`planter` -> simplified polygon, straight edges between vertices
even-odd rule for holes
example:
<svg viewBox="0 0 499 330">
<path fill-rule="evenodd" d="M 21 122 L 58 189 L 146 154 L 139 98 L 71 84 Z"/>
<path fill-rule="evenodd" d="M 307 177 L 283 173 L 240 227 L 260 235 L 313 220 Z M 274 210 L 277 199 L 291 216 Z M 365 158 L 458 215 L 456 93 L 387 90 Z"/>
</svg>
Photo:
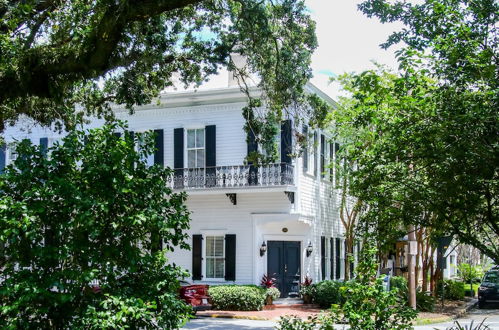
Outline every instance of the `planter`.
<svg viewBox="0 0 499 330">
<path fill-rule="evenodd" d="M 302 294 L 303 303 L 306 304 L 311 304 L 312 302 L 312 296 L 309 294 L 304 294 L 303 296 Z"/>
</svg>

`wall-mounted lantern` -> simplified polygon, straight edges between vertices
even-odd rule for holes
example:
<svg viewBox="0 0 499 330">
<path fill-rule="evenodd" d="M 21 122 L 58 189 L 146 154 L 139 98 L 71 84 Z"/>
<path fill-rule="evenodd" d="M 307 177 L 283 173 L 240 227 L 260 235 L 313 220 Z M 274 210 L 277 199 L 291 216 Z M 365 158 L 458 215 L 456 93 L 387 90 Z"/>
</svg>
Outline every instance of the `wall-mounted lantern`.
<svg viewBox="0 0 499 330">
<path fill-rule="evenodd" d="M 308 257 L 312 254 L 313 250 L 313 247 L 310 241 L 309 242 L 309 243 L 306 249 L 306 256 Z"/>
<path fill-rule="evenodd" d="M 260 249 L 260 256 L 264 256 L 267 250 L 267 247 L 265 241 L 264 241 L 261 246 Z"/>
</svg>

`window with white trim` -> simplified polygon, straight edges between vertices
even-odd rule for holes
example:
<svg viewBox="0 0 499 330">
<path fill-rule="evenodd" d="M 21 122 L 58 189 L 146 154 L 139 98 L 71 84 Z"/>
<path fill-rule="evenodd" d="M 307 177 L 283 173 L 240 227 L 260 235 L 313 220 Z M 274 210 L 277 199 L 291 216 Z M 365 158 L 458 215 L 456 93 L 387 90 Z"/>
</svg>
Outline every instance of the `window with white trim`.
<svg viewBox="0 0 499 330">
<path fill-rule="evenodd" d="M 224 236 L 205 236 L 205 245 L 205 278 L 210 279 L 223 279 L 225 275 L 225 245 Z"/>
<path fill-rule="evenodd" d="M 317 162 L 316 156 L 317 140 L 316 136 L 315 131 L 309 131 L 308 133 L 305 151 L 303 151 L 307 153 L 306 161 L 307 159 L 307 168 L 306 173 L 313 176 L 316 170 L 316 160 Z"/>
<path fill-rule="evenodd" d="M 187 141 L 186 145 L 187 155 L 187 168 L 205 168 L 205 128 L 199 128 L 197 129 L 186 129 Z"/>
</svg>

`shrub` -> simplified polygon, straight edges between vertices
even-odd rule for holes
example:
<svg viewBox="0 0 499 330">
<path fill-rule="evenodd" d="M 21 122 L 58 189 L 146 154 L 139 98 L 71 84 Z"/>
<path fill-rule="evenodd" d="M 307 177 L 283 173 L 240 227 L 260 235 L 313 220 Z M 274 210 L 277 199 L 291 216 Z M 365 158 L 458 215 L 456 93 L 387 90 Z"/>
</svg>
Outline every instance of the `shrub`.
<svg viewBox="0 0 499 330">
<path fill-rule="evenodd" d="M 433 312 L 435 307 L 436 300 L 433 296 L 429 295 L 426 292 L 418 291 L 416 293 L 417 310 L 421 312 Z"/>
<path fill-rule="evenodd" d="M 216 309 L 221 310 L 248 311 L 261 310 L 264 304 L 266 296 L 266 292 L 265 289 L 252 285 L 247 285 L 243 286 L 237 285 L 223 285 L 219 286 L 213 286 L 209 288 L 209 294 L 211 298 L 213 307 Z"/>
<path fill-rule="evenodd" d="M 444 280 L 443 282 L 439 281 L 437 285 L 437 293 L 440 297 L 442 293 L 442 282 L 444 287 L 443 286 L 444 297 L 445 299 L 454 300 L 463 300 L 465 294 L 464 283 L 459 281 L 449 280 Z"/>
<path fill-rule="evenodd" d="M 384 287 L 382 278 L 376 278 L 377 268 L 376 254 L 378 250 L 374 247 L 374 243 L 366 240 L 359 258 L 359 263 L 356 269 L 357 278 L 346 286 L 341 288 L 345 297 L 348 297 L 343 305 L 333 305 L 331 308 L 331 326 L 323 329 L 332 329 L 332 323 L 337 323 L 343 319 L 347 322 L 351 330 L 378 329 L 408 329 L 412 328 L 412 321 L 417 315 L 416 311 L 406 305 L 405 300 L 401 297 L 397 291 L 386 291 Z"/>
<path fill-rule="evenodd" d="M 274 287 L 271 287 L 266 289 L 266 297 L 271 296 L 273 300 L 277 299 L 279 298 L 281 293 L 280 292 L 278 288 Z"/>
<path fill-rule="evenodd" d="M 480 281 L 484 274 L 482 267 L 478 266 L 470 266 L 472 265 L 465 263 L 463 263 L 458 265 L 458 274 L 460 279 L 467 283 L 472 282 Z"/>
<path fill-rule="evenodd" d="M 315 287 L 313 294 L 313 301 L 320 305 L 322 307 L 326 308 L 330 308 L 332 304 L 342 304 L 344 301 L 341 294 L 341 287 L 347 284 L 344 282 L 329 280 L 324 280 L 311 287 Z"/>
<path fill-rule="evenodd" d="M 188 248 L 186 231 L 190 225 L 189 212 L 184 204 L 186 196 L 172 191 L 168 184 L 172 174 L 170 169 L 157 165 L 149 166 L 145 159 L 154 153 L 154 136 L 148 133 L 124 134 L 119 138 L 114 134 L 128 129 L 125 123 L 110 123 L 98 129 L 72 131 L 58 143 L 47 149 L 34 145 L 28 140 L 21 141 L 16 150 L 21 156 L 0 175 L 0 259 L 7 256 L 9 261 L 0 265 L 0 329 L 47 329 L 130 328 L 140 329 L 153 327 L 171 329 L 181 327 L 189 317 L 191 310 L 178 296 L 178 279 L 188 275 L 184 270 L 168 262 L 165 253 L 172 246 Z"/>
<path fill-rule="evenodd" d="M 408 284 L 406 278 L 401 276 L 394 276 L 390 278 L 390 290 L 398 290 L 399 297 L 400 296 L 406 298 L 408 295 Z"/>
<path fill-rule="evenodd" d="M 319 329 L 323 328 L 324 324 L 323 323 L 321 328 L 319 321 L 317 316 L 309 316 L 307 320 L 304 320 L 294 315 L 289 315 L 285 316 L 282 316 L 278 322 L 277 330 L 312 330 Z"/>
</svg>

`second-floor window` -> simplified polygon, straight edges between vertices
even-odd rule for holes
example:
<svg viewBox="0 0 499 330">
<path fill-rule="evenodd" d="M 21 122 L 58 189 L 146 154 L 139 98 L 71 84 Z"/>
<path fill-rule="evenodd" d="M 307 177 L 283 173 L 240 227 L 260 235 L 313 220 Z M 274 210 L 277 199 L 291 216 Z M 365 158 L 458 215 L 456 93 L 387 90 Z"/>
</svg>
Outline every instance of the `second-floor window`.
<svg viewBox="0 0 499 330">
<path fill-rule="evenodd" d="M 187 163 L 188 168 L 205 168 L 205 131 L 204 127 L 199 129 L 187 129 Z"/>
</svg>

